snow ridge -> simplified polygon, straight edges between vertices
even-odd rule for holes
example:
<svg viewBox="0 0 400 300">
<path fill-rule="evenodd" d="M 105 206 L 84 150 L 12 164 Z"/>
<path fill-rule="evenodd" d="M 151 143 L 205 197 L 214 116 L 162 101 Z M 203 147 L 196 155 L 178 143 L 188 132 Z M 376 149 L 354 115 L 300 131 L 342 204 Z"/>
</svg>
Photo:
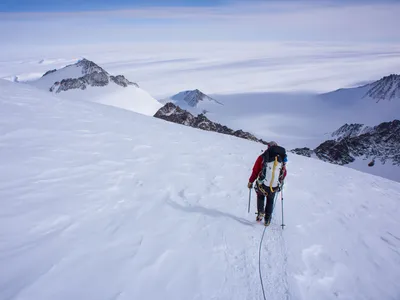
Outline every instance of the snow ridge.
<svg viewBox="0 0 400 300">
<path fill-rule="evenodd" d="M 363 97 L 369 97 L 377 100 L 377 102 L 384 100 L 392 100 L 396 98 L 400 98 L 400 75 L 392 74 L 384 77 L 378 81 L 368 85 L 366 85 L 370 87 L 365 96 Z"/>
</svg>

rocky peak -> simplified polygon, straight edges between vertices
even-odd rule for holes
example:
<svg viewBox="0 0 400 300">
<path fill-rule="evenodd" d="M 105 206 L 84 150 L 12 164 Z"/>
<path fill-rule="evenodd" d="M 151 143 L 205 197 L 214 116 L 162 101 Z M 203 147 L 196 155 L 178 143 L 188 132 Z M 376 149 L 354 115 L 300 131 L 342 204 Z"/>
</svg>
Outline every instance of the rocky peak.
<svg viewBox="0 0 400 300">
<path fill-rule="evenodd" d="M 221 104 L 221 103 L 214 99 L 201 92 L 200 90 L 196 89 L 192 90 L 181 92 L 171 97 L 172 100 L 178 101 L 182 101 L 186 102 L 189 106 L 194 107 L 196 107 L 200 102 L 205 101 L 215 102 L 216 103 Z"/>
<path fill-rule="evenodd" d="M 118 85 L 122 87 L 126 87 L 130 85 L 134 86 L 139 87 L 136 83 L 132 82 L 127 79 L 122 75 L 112 76 L 102 68 L 93 62 L 83 58 L 76 63 L 72 65 L 66 66 L 65 69 L 75 66 L 81 68 L 81 72 L 83 76 L 75 78 L 65 78 L 61 80 L 55 81 L 53 85 L 48 89 L 52 92 L 58 93 L 63 92 L 74 89 L 78 89 L 85 90 L 89 86 L 96 87 L 100 87 L 107 86 L 111 81 Z M 50 70 L 43 75 L 43 77 L 57 72 L 57 70 Z"/>
<path fill-rule="evenodd" d="M 82 74 L 84 75 L 91 74 L 95 72 L 100 73 L 104 73 L 107 75 L 109 74 L 102 68 L 93 62 L 84 58 L 80 60 L 75 64 L 75 65 L 82 68 Z"/>
</svg>

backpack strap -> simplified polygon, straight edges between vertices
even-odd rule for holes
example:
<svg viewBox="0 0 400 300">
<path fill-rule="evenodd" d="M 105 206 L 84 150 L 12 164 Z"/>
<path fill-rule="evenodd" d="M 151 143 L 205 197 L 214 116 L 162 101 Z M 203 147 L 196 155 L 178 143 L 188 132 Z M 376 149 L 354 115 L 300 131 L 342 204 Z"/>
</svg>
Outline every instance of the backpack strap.
<svg viewBox="0 0 400 300">
<path fill-rule="evenodd" d="M 278 165 L 278 156 L 275 156 L 274 164 L 273 167 L 272 172 L 272 176 L 269 187 L 271 192 L 273 193 L 274 191 L 272 185 L 273 182 L 275 178 L 275 174 L 276 168 Z"/>
</svg>

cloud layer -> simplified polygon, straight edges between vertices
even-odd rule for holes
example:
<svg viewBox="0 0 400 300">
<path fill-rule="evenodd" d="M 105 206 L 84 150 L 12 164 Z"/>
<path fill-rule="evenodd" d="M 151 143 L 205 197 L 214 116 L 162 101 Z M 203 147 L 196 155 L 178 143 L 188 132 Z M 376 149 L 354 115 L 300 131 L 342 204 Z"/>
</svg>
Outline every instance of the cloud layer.
<svg viewBox="0 0 400 300">
<path fill-rule="evenodd" d="M 373 3 L 369 2 L 352 2 L 337 4 L 333 2 L 286 1 L 272 2 L 255 2 L 237 2 L 220 6 L 204 7 L 150 7 L 138 9 L 74 12 L 0 13 L 0 37 L 4 45 L 29 44 L 118 43 L 122 42 L 165 41 L 308 41 L 400 42 L 400 18 L 400 3 L 392 2 Z"/>
</svg>

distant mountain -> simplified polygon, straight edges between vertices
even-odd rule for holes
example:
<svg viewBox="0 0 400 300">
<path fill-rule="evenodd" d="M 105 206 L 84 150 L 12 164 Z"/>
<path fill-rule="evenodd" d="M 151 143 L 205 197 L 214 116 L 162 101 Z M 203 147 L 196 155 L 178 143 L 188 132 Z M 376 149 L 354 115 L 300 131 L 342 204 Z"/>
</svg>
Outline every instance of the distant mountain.
<svg viewBox="0 0 400 300">
<path fill-rule="evenodd" d="M 378 124 L 399 118 L 400 114 L 400 75 L 391 75 L 382 78 L 374 82 L 355 88 L 340 89 L 332 92 L 319 95 L 318 97 L 321 101 L 321 104 L 327 106 L 324 114 L 328 115 L 336 115 L 336 120 L 343 120 L 343 122 L 365 124 L 369 125 Z"/>
<path fill-rule="evenodd" d="M 353 163 L 358 159 L 366 160 L 365 165 L 369 163 L 371 167 L 378 163 L 382 165 L 389 163 L 398 169 L 397 173 L 400 173 L 400 120 L 394 120 L 394 121 L 382 123 L 374 127 L 368 127 L 361 124 L 346 124 L 332 134 L 337 140 L 329 140 L 324 142 L 313 150 L 306 148 L 298 148 L 291 150 L 291 152 L 308 157 L 314 157 L 330 163 L 341 165 L 345 165 Z"/>
<path fill-rule="evenodd" d="M 209 102 L 210 103 L 214 103 L 222 105 L 223 104 L 214 99 L 201 92 L 200 90 L 196 89 L 194 90 L 181 92 L 171 97 L 171 99 L 179 102 L 183 101 L 192 107 L 196 107 L 201 103 Z"/>
<path fill-rule="evenodd" d="M 182 108 L 190 111 L 193 113 L 200 113 L 198 112 L 205 113 L 210 109 L 212 109 L 213 105 L 223 105 L 222 103 L 205 94 L 196 88 L 195 90 L 184 91 L 177 94 L 169 98 L 163 99 L 159 101 L 164 104 L 165 104 L 170 102 Z"/>
<path fill-rule="evenodd" d="M 345 88 L 339 89 L 335 91 L 323 94 L 321 96 L 328 99 L 331 98 L 335 98 L 339 101 L 344 100 L 344 101 L 362 99 L 374 99 L 376 103 L 385 100 L 390 101 L 394 99 L 400 99 L 400 75 L 392 74 L 393 75 L 386 76 L 376 81 L 358 87 L 350 88 Z"/>
<path fill-rule="evenodd" d="M 113 76 L 92 61 L 85 59 L 81 59 L 76 63 L 57 70 L 56 69 L 47 71 L 39 80 L 28 82 L 38 88 L 47 90 L 64 98 L 73 99 L 81 99 L 96 102 L 113 106 L 149 115 L 153 115 L 162 105 L 143 90 L 139 88 L 138 84 L 130 81 L 122 75 Z"/>
<path fill-rule="evenodd" d="M 373 128 L 366 126 L 362 124 L 347 124 L 347 123 L 341 127 L 337 130 L 332 133 L 331 136 L 337 141 L 341 141 L 342 139 L 355 137 L 373 130 Z"/>
<path fill-rule="evenodd" d="M 400 98 L 400 75 L 392 74 L 381 79 L 373 83 L 366 85 L 369 88 L 364 97 L 369 97 L 377 100 L 377 102 L 384 100 L 388 100 L 390 101 L 397 98 Z"/>
<path fill-rule="evenodd" d="M 207 118 L 204 114 L 199 114 L 198 116 L 194 116 L 189 112 L 172 103 L 166 103 L 162 108 L 158 110 L 154 117 L 162 119 L 171 122 L 200 129 L 230 135 L 249 140 L 262 143 L 266 145 L 268 143 L 260 139 L 247 132 L 240 130 L 234 130 L 215 122 L 213 122 Z"/>
</svg>

